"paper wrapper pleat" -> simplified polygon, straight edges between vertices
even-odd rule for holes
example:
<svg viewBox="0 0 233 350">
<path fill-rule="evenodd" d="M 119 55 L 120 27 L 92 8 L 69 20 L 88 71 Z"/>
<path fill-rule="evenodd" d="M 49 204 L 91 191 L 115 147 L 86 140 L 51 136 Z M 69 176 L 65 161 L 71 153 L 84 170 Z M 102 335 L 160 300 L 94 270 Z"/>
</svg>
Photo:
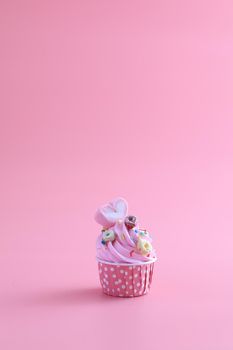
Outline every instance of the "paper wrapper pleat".
<svg viewBox="0 0 233 350">
<path fill-rule="evenodd" d="M 145 295 L 149 290 L 151 285 L 154 267 L 154 262 L 149 263 L 140 265 L 129 265 L 113 264 L 101 262 L 98 262 L 98 266 L 99 272 L 100 282 L 104 293 L 111 296 L 120 297 L 135 297 Z"/>
</svg>

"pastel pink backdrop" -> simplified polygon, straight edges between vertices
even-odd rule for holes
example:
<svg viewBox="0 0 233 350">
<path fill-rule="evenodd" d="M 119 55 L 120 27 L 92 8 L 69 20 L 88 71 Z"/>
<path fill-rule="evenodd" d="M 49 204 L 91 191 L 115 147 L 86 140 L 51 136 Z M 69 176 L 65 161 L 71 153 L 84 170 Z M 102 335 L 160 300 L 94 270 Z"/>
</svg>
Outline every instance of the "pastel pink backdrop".
<svg viewBox="0 0 233 350">
<path fill-rule="evenodd" d="M 233 178 L 232 101 L 233 81 L 233 8 L 232 1 L 183 0 L 139 1 L 124 0 L 116 1 L 82 1 L 62 0 L 22 1 L 2 0 L 0 6 L 0 91 L 1 95 L 0 114 L 0 279 L 0 348 L 4 350 L 79 349 L 123 349 L 232 350 L 233 294 L 232 267 L 233 221 L 232 216 Z M 159 261 L 156 266 L 152 291 L 146 296 L 129 300 L 108 297 L 101 294 L 95 258 L 95 241 L 99 228 L 92 219 L 96 207 L 119 195 L 128 199 L 131 213 L 139 217 L 141 223 L 154 235 Z"/>
</svg>

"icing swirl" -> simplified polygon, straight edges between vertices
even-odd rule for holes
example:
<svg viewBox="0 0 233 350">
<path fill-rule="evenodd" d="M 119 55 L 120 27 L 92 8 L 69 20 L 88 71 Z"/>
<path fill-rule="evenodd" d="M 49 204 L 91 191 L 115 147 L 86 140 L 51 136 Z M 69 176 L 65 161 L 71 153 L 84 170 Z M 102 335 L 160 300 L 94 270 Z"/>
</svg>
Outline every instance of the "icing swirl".
<svg viewBox="0 0 233 350">
<path fill-rule="evenodd" d="M 105 261 L 117 263 L 126 263 L 133 264 L 143 262 L 156 261 L 156 255 L 152 245 L 152 240 L 147 230 L 141 230 L 137 224 L 136 216 L 127 216 L 128 206 L 126 201 L 122 198 L 118 198 L 99 208 L 96 213 L 95 218 L 96 221 L 103 226 L 102 232 L 98 237 L 96 242 L 97 258 Z"/>
</svg>

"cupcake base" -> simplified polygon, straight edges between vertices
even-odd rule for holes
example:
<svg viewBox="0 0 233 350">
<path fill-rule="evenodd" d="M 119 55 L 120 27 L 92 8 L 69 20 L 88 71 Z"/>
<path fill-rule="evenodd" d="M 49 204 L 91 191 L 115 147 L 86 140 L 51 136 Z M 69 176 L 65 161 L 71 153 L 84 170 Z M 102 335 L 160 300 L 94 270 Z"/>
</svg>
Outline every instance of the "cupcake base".
<svg viewBox="0 0 233 350">
<path fill-rule="evenodd" d="M 118 297 L 136 297 L 144 295 L 149 291 L 152 280 L 154 265 L 154 261 L 138 264 L 128 264 L 112 263 L 98 260 L 98 265 L 100 282 L 102 287 L 103 291 L 106 295 Z"/>
</svg>

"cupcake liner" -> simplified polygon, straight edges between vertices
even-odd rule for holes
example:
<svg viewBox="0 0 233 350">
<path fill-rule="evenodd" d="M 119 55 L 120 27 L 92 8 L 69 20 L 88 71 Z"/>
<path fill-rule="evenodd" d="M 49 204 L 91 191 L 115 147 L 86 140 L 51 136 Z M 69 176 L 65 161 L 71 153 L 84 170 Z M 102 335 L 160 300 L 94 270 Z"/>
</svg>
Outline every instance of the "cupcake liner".
<svg viewBox="0 0 233 350">
<path fill-rule="evenodd" d="M 135 297 L 145 295 L 149 291 L 152 280 L 154 265 L 154 261 L 145 263 L 137 264 L 119 264 L 107 262 L 102 261 L 98 260 L 98 264 L 100 283 L 102 287 L 104 293 L 111 296 L 120 297 Z"/>
</svg>

